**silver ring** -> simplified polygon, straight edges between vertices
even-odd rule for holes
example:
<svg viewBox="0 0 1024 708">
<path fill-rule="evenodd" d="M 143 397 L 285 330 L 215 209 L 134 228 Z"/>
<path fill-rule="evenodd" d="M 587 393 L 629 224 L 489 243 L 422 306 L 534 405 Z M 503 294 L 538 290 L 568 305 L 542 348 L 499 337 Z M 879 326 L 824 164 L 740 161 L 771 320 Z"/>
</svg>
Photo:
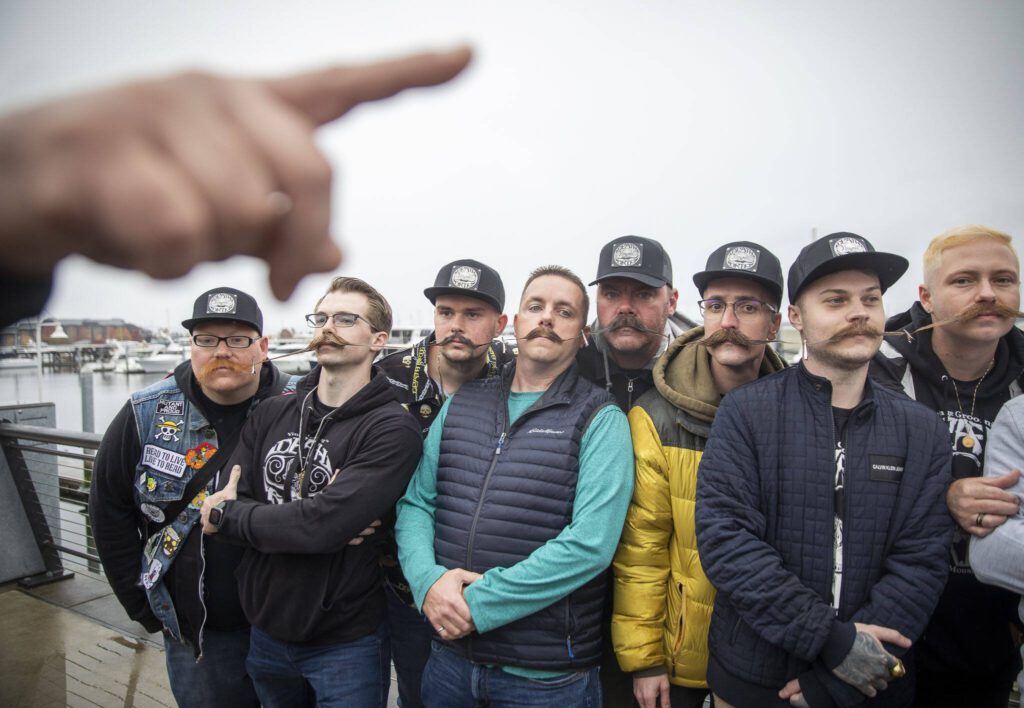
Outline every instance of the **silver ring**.
<svg viewBox="0 0 1024 708">
<path fill-rule="evenodd" d="M 268 194 L 266 199 L 268 207 L 275 216 L 282 217 L 288 214 L 293 209 L 293 201 L 289 195 L 282 191 L 273 191 Z"/>
<path fill-rule="evenodd" d="M 439 633 L 443 633 L 445 632 L 445 628 L 443 626 L 439 626 L 435 628 L 438 632 Z"/>
<path fill-rule="evenodd" d="M 983 522 L 985 514 L 983 513 L 979 513 L 976 518 L 976 526 L 983 527 Z"/>
</svg>

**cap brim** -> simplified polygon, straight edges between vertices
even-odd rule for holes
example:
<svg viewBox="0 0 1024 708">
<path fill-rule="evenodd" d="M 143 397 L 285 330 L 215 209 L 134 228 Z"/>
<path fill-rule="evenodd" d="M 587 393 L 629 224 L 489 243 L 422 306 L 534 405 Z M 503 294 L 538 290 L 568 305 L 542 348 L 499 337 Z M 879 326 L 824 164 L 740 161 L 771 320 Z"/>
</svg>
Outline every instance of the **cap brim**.
<svg viewBox="0 0 1024 708">
<path fill-rule="evenodd" d="M 262 337 L 262 328 L 255 322 L 245 319 L 221 315 L 216 316 L 203 317 L 187 319 L 181 322 L 182 327 L 191 332 L 195 325 L 205 322 L 221 321 L 234 322 L 252 327 Z"/>
<path fill-rule="evenodd" d="M 500 313 L 503 311 L 503 305 L 490 295 L 477 291 L 454 287 L 431 287 L 424 290 L 424 294 L 432 304 L 436 304 L 436 298 L 440 295 L 455 295 L 469 297 L 480 300 L 492 306 Z"/>
<path fill-rule="evenodd" d="M 882 252 L 858 252 L 835 257 L 820 265 L 805 276 L 799 290 L 791 296 L 790 301 L 795 301 L 801 292 L 814 282 L 822 277 L 838 272 L 849 270 L 863 270 L 873 272 L 878 276 L 881 289 L 883 293 L 900 279 L 909 267 L 909 260 L 899 255 Z"/>
<path fill-rule="evenodd" d="M 712 280 L 730 278 L 746 279 L 763 286 L 776 298 L 778 303 L 782 303 L 783 288 L 782 284 L 764 276 L 739 270 L 727 269 L 723 270 L 712 270 L 704 271 L 694 274 L 693 281 L 701 298 L 707 286 Z"/>
<path fill-rule="evenodd" d="M 663 279 L 640 273 L 636 273 L 625 271 L 610 273 L 599 278 L 589 283 L 592 286 L 600 282 L 615 278 L 621 278 L 634 280 L 650 287 L 661 287 L 671 284 Z"/>
</svg>

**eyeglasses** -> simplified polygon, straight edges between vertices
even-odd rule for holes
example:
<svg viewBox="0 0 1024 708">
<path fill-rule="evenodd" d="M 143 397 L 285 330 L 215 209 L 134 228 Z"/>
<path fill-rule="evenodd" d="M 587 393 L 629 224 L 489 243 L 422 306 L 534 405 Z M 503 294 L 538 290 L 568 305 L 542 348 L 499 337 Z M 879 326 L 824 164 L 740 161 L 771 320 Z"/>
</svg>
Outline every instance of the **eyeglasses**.
<svg viewBox="0 0 1024 708">
<path fill-rule="evenodd" d="M 305 319 L 308 325 L 315 328 L 320 328 L 325 326 L 329 319 L 333 319 L 335 326 L 342 328 L 349 328 L 355 325 L 358 320 L 364 320 L 373 329 L 373 325 L 365 318 L 358 314 L 346 312 L 340 312 L 332 315 L 328 315 L 324 313 L 314 313 L 306 315 Z"/>
<path fill-rule="evenodd" d="M 744 321 L 752 320 L 766 310 L 772 314 L 776 314 L 776 308 L 759 300 L 752 298 L 742 298 L 729 303 L 723 300 L 712 298 L 703 300 L 697 303 L 702 316 L 706 320 L 720 319 L 725 313 L 730 304 L 737 319 Z"/>
<path fill-rule="evenodd" d="M 214 335 L 204 334 L 197 334 L 192 337 L 192 342 L 197 346 L 205 348 L 213 348 L 218 346 L 221 341 L 225 342 L 229 348 L 235 348 L 242 349 L 250 347 L 258 338 L 246 336 L 236 335 L 225 337 L 219 337 Z"/>
</svg>

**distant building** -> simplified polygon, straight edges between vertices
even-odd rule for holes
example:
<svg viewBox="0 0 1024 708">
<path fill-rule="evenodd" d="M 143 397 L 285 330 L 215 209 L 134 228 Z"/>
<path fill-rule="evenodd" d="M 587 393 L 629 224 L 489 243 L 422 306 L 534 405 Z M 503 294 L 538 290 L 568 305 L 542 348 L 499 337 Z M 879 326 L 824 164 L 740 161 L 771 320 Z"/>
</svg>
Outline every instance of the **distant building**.
<svg viewBox="0 0 1024 708">
<path fill-rule="evenodd" d="M 111 339 L 123 341 L 144 341 L 151 335 L 150 331 L 120 319 L 62 319 L 49 317 L 41 326 L 41 341 L 48 344 L 64 344 L 83 342 L 102 344 Z M 34 346 L 38 321 L 35 317 L 21 321 L 0 330 L 0 347 Z M 58 322 L 59 322 L 68 339 L 50 340 Z"/>
</svg>

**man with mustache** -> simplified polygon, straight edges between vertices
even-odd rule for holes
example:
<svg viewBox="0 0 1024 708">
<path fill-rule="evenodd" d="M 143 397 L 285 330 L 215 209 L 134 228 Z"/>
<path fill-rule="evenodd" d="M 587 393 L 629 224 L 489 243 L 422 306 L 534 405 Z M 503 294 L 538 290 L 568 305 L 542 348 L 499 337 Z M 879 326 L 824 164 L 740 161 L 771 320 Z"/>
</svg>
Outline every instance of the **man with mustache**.
<svg viewBox="0 0 1024 708">
<path fill-rule="evenodd" d="M 259 705 L 244 664 L 249 645 L 249 625 L 240 605 L 234 573 L 241 559 L 243 549 L 196 532 L 202 498 L 228 484 L 228 475 L 220 473 L 234 448 L 242 425 L 260 402 L 295 384 L 265 360 L 268 340 L 262 334 L 263 316 L 253 297 L 233 288 L 219 287 L 202 294 L 195 301 L 192 317 L 181 323 L 192 335 L 190 362 L 181 363 L 171 376 L 132 395 L 106 431 L 95 462 L 90 495 L 90 512 L 96 547 L 111 586 L 127 614 L 151 632 L 163 630 L 167 669 L 174 697 L 180 706 Z"/>
<path fill-rule="evenodd" d="M 591 341 L 578 352 L 576 360 L 581 375 L 610 392 L 622 410 L 627 413 L 637 399 L 653 386 L 653 368 L 656 360 L 682 331 L 669 317 L 675 312 L 679 292 L 673 287 L 671 258 L 657 240 L 628 235 L 610 241 L 601 248 L 596 277 L 589 285 L 597 285 L 596 302 L 596 320 L 592 328 Z M 611 644 L 610 613 L 605 619 L 605 640 L 600 676 L 605 704 L 614 708 L 633 705 L 631 677 L 620 668 Z M 610 594 L 605 605 L 611 613 L 612 598 Z"/>
<path fill-rule="evenodd" d="M 446 264 L 439 270 L 433 286 L 425 289 L 424 294 L 434 307 L 434 331 L 410 349 L 396 352 L 382 359 L 378 364 L 393 387 L 397 398 L 421 426 L 424 438 L 445 400 L 469 380 L 494 376 L 514 357 L 513 350 L 497 340 L 507 323 L 507 316 L 503 313 L 505 294 L 500 275 L 487 265 L 471 259 L 461 259 Z M 398 682 L 399 702 L 402 708 L 421 707 L 420 685 L 423 668 L 430 654 L 431 628 L 417 608 L 397 559 L 397 547 L 391 534 L 387 550 L 382 557 L 388 601 L 388 622 L 391 635 L 391 650 Z"/>
<path fill-rule="evenodd" d="M 719 406 L 697 474 L 696 533 L 700 564 L 716 591 L 709 635 L 708 681 L 718 707 L 839 706 L 868 705 L 907 706 L 914 688 L 899 660 L 924 629 L 949 571 L 945 561 L 952 525 L 943 501 L 950 468 L 945 428 L 933 413 L 867 377 L 869 363 L 881 344 L 884 316 L 881 296 L 908 268 L 904 257 L 877 252 L 866 239 L 851 233 L 835 233 L 813 242 L 801 251 L 788 273 L 789 319 L 802 337 L 805 355 L 800 364 L 731 391 Z"/>
<path fill-rule="evenodd" d="M 784 280 L 777 256 L 756 243 L 742 241 L 725 244 L 710 255 L 704 270 L 693 275 L 705 326 L 696 327 L 677 338 L 653 367 L 654 388 L 640 397 L 629 413 L 636 467 L 635 489 L 614 564 L 615 578 L 612 636 L 619 665 L 633 676 L 633 693 L 641 708 L 656 708 L 670 704 L 675 708 L 701 708 L 707 695 L 707 637 L 715 591 L 700 568 L 694 530 L 697 470 L 717 410 L 724 396 L 740 385 L 780 370 L 785 366 L 778 354 L 765 344 L 777 337 Z"/>
<path fill-rule="evenodd" d="M 425 441 L 423 458 L 398 509 L 397 533 L 400 559 L 416 601 L 437 633 L 423 676 L 422 695 L 425 706 L 440 708 L 489 705 L 554 706 L 600 705 L 601 689 L 597 675 L 602 651 L 602 618 L 611 561 L 632 487 L 632 455 L 626 418 L 610 394 L 580 376 L 573 363 L 586 326 L 588 299 L 583 282 L 565 267 L 549 266 L 535 270 L 526 283 L 514 322 L 520 355 L 497 376 L 469 381 L 444 404 Z"/>
<path fill-rule="evenodd" d="M 624 236 L 607 243 L 601 250 L 596 278 L 590 285 L 597 285 L 596 309 L 597 315 L 591 343 L 580 350 L 577 360 L 581 375 L 603 387 L 614 395 L 620 407 L 627 412 L 634 402 L 653 385 L 652 369 L 655 361 L 671 341 L 682 332 L 669 318 L 675 311 L 679 292 L 672 287 L 672 266 L 670 258 L 658 241 L 637 236 Z"/>
<path fill-rule="evenodd" d="M 269 706 L 336 705 L 385 707 L 390 681 L 388 637 L 377 534 L 360 544 L 361 535 L 378 519 L 385 519 L 406 486 L 421 452 L 420 428 L 395 399 L 393 388 L 372 362 L 387 342 L 392 323 L 391 307 L 376 289 L 356 277 L 336 277 L 306 320 L 318 333 L 311 342 L 319 365 L 299 382 L 294 394 L 275 398 L 256 411 L 245 427 L 231 461 L 241 480 L 204 500 L 202 509 L 203 531 L 247 547 L 237 574 L 242 607 L 253 628 L 247 666 L 262 704 Z"/>
<path fill-rule="evenodd" d="M 984 226 L 972 225 L 951 229 L 932 240 L 923 257 L 924 283 L 919 286 L 919 302 L 887 322 L 888 331 L 904 330 L 912 336 L 889 336 L 874 363 L 872 375 L 938 412 L 948 429 L 954 479 L 947 496 L 948 507 L 957 523 L 949 559 L 950 577 L 926 632 L 914 650 L 919 672 L 915 705 L 923 707 L 1006 706 L 1014 677 L 1022 666 L 1014 635 L 1021 626 L 1016 609 L 1017 597 L 1006 590 L 980 583 L 972 572 L 968 552 L 970 536 L 983 537 L 1019 511 L 1019 499 L 1009 489 L 1017 483 L 1020 473 L 1011 468 L 982 478 L 988 431 L 1004 403 L 1021 392 L 1024 385 L 1024 335 L 1013 325 L 1020 306 L 1019 263 L 1010 236 Z M 935 328 L 917 331 L 935 323 Z"/>
</svg>

